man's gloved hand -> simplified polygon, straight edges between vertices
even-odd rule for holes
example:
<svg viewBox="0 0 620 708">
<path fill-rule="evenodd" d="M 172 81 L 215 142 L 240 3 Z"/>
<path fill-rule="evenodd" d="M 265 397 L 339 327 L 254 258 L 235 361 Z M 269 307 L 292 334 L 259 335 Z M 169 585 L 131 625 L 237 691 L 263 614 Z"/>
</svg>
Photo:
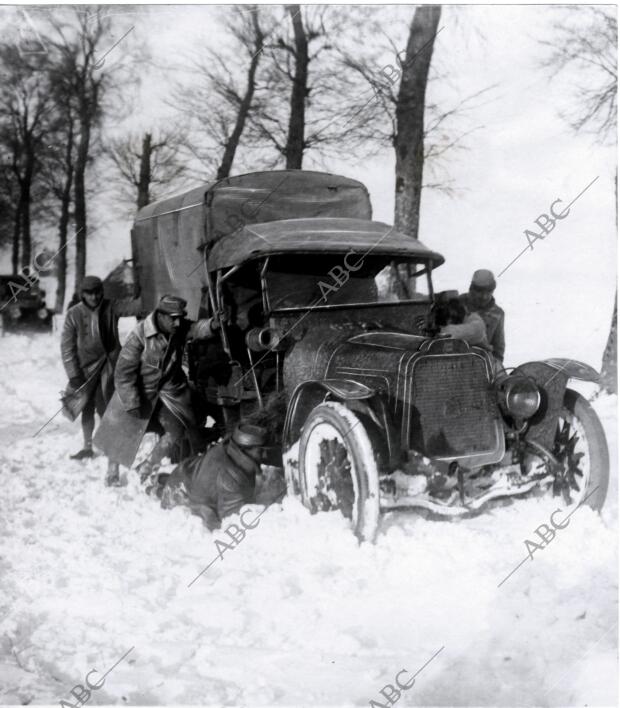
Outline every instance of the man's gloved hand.
<svg viewBox="0 0 620 708">
<path fill-rule="evenodd" d="M 415 318 L 415 326 L 417 330 L 421 332 L 425 332 L 427 328 L 428 321 L 426 316 L 420 315 Z"/>
<path fill-rule="evenodd" d="M 215 332 L 220 329 L 221 320 L 222 321 L 229 324 L 232 312 L 230 305 L 224 305 L 222 309 L 220 317 L 215 316 L 211 318 L 211 331 Z"/>
<path fill-rule="evenodd" d="M 140 407 L 136 407 L 136 408 L 129 409 L 126 411 L 129 416 L 136 418 L 140 418 L 141 416 L 141 411 Z"/>
<path fill-rule="evenodd" d="M 72 389 L 75 390 L 79 389 L 85 382 L 85 378 L 81 373 L 80 375 L 69 378 L 69 384 Z"/>
<path fill-rule="evenodd" d="M 434 324 L 432 316 L 420 316 L 415 319 L 415 324 L 418 331 L 422 336 L 433 337 L 437 335 L 440 329 Z"/>
</svg>

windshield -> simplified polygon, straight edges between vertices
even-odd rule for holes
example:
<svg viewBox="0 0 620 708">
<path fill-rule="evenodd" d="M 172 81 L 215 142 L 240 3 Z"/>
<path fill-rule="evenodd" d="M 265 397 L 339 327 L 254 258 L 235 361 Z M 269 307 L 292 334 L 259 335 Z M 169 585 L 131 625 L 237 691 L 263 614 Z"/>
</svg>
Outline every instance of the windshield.
<svg viewBox="0 0 620 708">
<path fill-rule="evenodd" d="M 270 310 L 282 310 L 349 305 L 363 305 L 389 303 L 430 301 L 430 274 L 427 261 L 377 256 L 362 257 L 351 252 L 347 254 L 278 256 L 270 258 L 265 275 Z"/>
</svg>

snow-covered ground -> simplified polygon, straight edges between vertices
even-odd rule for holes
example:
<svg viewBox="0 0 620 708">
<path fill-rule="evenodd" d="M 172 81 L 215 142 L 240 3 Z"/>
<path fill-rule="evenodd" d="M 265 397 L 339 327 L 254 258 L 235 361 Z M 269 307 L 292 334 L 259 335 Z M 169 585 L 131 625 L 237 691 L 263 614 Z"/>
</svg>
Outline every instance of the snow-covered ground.
<svg viewBox="0 0 620 708">
<path fill-rule="evenodd" d="M 66 458 L 80 446 L 80 429 L 58 415 L 37 432 L 59 409 L 58 394 L 64 383 L 55 335 L 8 336 L 0 340 L 0 704 L 75 702 L 69 693 L 93 668 L 92 683 L 131 650 L 107 676 L 103 687 L 93 693 L 89 703 L 335 706 L 390 704 L 379 692 L 404 668 L 403 683 L 443 648 L 402 695 L 399 705 L 568 706 L 617 705 L 617 470 L 615 398 L 601 397 L 594 402 L 607 430 L 612 460 L 612 480 L 607 506 L 601 518 L 586 507 L 578 508 L 568 527 L 500 586 L 501 582 L 527 554 L 524 543 L 557 506 L 552 500 L 528 500 L 497 508 L 470 520 L 438 521 L 403 512 L 386 516 L 376 545 L 359 545 L 338 514 L 309 515 L 295 499 L 270 507 L 239 544 L 219 557 L 214 541 L 227 539 L 223 532 L 210 533 L 183 508 L 166 512 L 142 493 L 132 472 L 126 488 L 105 489 L 103 457 L 81 464 Z M 216 558 L 212 566 L 188 588 L 200 571 Z"/>
</svg>

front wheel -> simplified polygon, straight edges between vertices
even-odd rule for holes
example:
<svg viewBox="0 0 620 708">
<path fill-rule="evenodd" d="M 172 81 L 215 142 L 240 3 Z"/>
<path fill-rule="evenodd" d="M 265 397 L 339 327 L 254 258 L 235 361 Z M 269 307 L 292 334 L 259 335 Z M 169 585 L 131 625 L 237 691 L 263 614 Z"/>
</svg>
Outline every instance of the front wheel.
<svg viewBox="0 0 620 708">
<path fill-rule="evenodd" d="M 379 477 L 372 446 L 363 424 L 358 417 L 341 403 L 327 402 L 315 407 L 306 421 L 300 442 L 299 459 L 302 501 L 312 512 L 339 510 L 345 518 L 350 519 L 352 529 L 360 540 L 373 541 L 377 532 L 379 520 Z"/>
<path fill-rule="evenodd" d="M 585 398 L 575 391 L 566 389 L 552 453 L 560 465 L 553 487 L 554 494 L 561 497 L 567 505 L 586 504 L 596 510 L 600 510 L 606 498 L 609 480 L 609 457 L 605 433 L 597 415 Z"/>
</svg>

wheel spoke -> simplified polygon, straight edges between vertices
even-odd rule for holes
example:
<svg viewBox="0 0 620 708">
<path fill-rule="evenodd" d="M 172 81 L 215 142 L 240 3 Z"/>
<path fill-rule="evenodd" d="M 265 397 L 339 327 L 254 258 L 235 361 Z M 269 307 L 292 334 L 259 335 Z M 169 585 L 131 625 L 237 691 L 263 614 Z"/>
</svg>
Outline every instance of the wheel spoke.
<svg viewBox="0 0 620 708">
<path fill-rule="evenodd" d="M 571 500 L 571 496 L 567 485 L 565 483 L 562 487 L 562 495 L 566 504 L 570 506 Z"/>
<path fill-rule="evenodd" d="M 327 442 L 328 441 L 322 440 L 319 447 L 320 449 L 320 461 L 323 465 L 327 464 L 329 458 Z"/>
<path fill-rule="evenodd" d="M 351 475 L 351 467 L 346 446 L 337 438 L 325 438 L 318 440 L 319 459 L 317 463 L 317 477 L 312 504 L 317 511 L 326 511 L 339 508 L 345 517 L 351 518 L 355 496 L 355 491 Z"/>
<path fill-rule="evenodd" d="M 565 409 L 558 422 L 558 426 L 553 448 L 553 453 L 559 465 L 555 472 L 555 479 L 553 485 L 553 494 L 556 496 L 561 494 L 564 501 L 569 505 L 578 501 L 585 493 L 588 483 L 589 474 L 587 474 L 589 462 L 589 455 L 583 451 L 584 433 L 573 413 Z"/>
<path fill-rule="evenodd" d="M 570 488 L 571 488 L 577 492 L 581 491 L 579 486 L 576 482 L 574 476 L 572 476 L 569 480 L 569 484 Z"/>
</svg>

